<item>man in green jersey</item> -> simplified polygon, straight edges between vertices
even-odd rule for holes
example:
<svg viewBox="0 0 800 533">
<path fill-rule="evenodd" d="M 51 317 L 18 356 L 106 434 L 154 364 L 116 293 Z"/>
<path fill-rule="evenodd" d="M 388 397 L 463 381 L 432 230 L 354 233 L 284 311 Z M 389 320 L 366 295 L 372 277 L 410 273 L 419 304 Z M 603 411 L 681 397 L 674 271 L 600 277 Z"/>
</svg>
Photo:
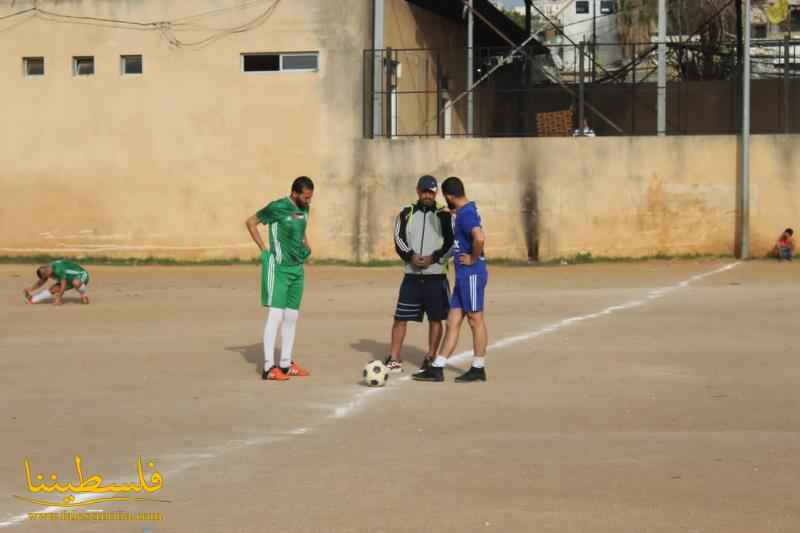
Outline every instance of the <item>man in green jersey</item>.
<svg viewBox="0 0 800 533">
<path fill-rule="evenodd" d="M 304 263 L 311 253 L 306 234 L 310 206 L 314 191 L 314 184 L 310 178 L 303 176 L 293 181 L 290 196 L 273 201 L 246 221 L 247 228 L 252 238 L 262 252 L 261 304 L 270 308 L 264 331 L 264 366 L 261 379 L 284 381 L 293 376 L 300 377 L 309 375 L 308 371 L 302 368 L 293 361 L 292 354 L 304 283 Z M 275 364 L 274 352 L 279 327 L 281 327 L 282 346 L 279 365 Z M 268 226 L 269 246 L 268 252 L 258 230 L 259 223 Z"/>
<path fill-rule="evenodd" d="M 83 304 L 89 304 L 87 289 L 90 279 L 88 272 L 82 267 L 76 263 L 61 259 L 39 267 L 36 272 L 38 280 L 31 288 L 24 290 L 25 300 L 32 305 L 52 298 L 55 305 L 61 305 L 63 295 L 67 290 L 74 289 L 80 294 L 80 299 Z M 46 283 L 49 278 L 57 282 L 48 289 L 40 290 Z"/>
</svg>

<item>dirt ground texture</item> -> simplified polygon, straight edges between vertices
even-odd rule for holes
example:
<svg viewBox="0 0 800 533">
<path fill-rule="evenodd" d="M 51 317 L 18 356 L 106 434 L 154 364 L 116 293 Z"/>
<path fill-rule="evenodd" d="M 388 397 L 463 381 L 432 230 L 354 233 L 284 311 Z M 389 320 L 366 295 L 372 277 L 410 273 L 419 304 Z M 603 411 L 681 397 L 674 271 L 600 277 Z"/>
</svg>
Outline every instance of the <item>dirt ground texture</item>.
<svg viewBox="0 0 800 533">
<path fill-rule="evenodd" d="M 75 294 L 62 306 L 25 304 L 21 289 L 34 281 L 33 265 L 0 265 L 0 525 L 9 531 L 168 532 L 589 532 L 593 533 L 800 532 L 797 480 L 800 473 L 800 359 L 797 337 L 800 265 L 760 261 L 740 263 L 709 261 L 491 268 L 486 312 L 490 338 L 486 384 L 454 384 L 458 369 L 448 369 L 445 384 L 416 383 L 407 378 L 423 354 L 427 327 L 411 324 L 404 352 L 407 372 L 379 390 L 359 384 L 362 365 L 387 353 L 391 318 L 402 273 L 396 268 L 308 267 L 295 356 L 313 376 L 281 383 L 260 380 L 264 310 L 260 308 L 256 267 L 91 267 L 90 306 L 79 305 Z M 85 469 L 116 482 L 136 480 L 136 458 L 154 462 L 165 483 L 156 497 L 171 503 L 136 502 L 93 504 L 83 510 L 160 512 L 162 521 L 38 522 L 25 517 L 44 508 L 13 497 L 29 496 L 22 462 L 27 458 L 35 471 L 74 481 L 73 456 L 81 455 Z M 460 352 L 471 347 L 467 328 L 461 335 Z"/>
</svg>

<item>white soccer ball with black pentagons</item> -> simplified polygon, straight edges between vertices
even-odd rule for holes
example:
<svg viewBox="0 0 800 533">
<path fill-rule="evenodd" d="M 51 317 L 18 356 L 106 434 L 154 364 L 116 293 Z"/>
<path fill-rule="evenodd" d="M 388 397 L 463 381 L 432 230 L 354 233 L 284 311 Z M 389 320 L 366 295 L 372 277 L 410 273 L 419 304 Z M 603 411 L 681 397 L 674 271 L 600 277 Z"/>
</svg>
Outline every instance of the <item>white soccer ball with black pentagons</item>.
<svg viewBox="0 0 800 533">
<path fill-rule="evenodd" d="M 363 377 L 367 386 L 372 387 L 380 387 L 385 386 L 388 381 L 389 375 L 388 369 L 381 360 L 373 360 L 366 365 L 363 371 Z"/>
</svg>

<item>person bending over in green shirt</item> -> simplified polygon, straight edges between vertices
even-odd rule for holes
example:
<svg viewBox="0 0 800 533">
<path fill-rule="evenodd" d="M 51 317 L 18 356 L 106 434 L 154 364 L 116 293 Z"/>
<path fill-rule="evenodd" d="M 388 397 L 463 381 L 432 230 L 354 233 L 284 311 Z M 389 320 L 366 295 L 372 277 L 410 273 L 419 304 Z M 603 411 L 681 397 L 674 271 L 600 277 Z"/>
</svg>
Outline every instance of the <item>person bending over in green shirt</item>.
<svg viewBox="0 0 800 533">
<path fill-rule="evenodd" d="M 76 263 L 62 259 L 54 261 L 46 265 L 40 266 L 36 271 L 38 281 L 31 287 L 24 290 L 25 300 L 30 304 L 40 303 L 52 299 L 55 305 L 61 305 L 63 295 L 67 290 L 74 289 L 80 294 L 81 303 L 88 304 L 89 300 L 87 293 L 88 285 L 90 281 L 89 273 L 82 267 Z M 48 279 L 52 279 L 57 282 L 48 289 L 39 290 L 46 284 Z"/>
</svg>

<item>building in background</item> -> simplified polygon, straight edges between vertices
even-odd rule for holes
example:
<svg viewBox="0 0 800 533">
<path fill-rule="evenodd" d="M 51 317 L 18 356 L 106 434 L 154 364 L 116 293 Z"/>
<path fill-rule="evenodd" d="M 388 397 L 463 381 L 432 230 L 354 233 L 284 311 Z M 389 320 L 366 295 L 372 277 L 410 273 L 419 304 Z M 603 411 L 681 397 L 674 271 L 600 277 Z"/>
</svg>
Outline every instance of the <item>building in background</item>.
<svg viewBox="0 0 800 533">
<path fill-rule="evenodd" d="M 456 97 L 466 89 L 466 19 L 459 3 L 434 0 L 206 0 L 123 0 L 114 2 L 39 0 L 0 1 L 0 65 L 6 109 L 0 136 L 4 204 L 0 210 L 0 255 L 62 255 L 159 256 L 193 259 L 251 257 L 253 251 L 241 223 L 267 200 L 286 193 L 291 180 L 300 174 L 314 177 L 320 187 L 310 231 L 317 256 L 355 260 L 364 235 L 358 219 L 365 122 L 373 119 L 374 106 L 365 102 L 365 87 L 375 79 L 374 63 L 363 59 L 378 41 L 383 51 L 376 72 L 385 82 L 378 93 L 381 124 L 396 134 L 442 133 L 445 123 L 453 135 L 464 134 L 465 106 L 453 107 L 448 116 L 441 112 L 443 99 Z M 475 0 L 475 6 L 497 26 L 518 38 L 511 22 L 485 0 Z M 475 25 L 475 46 L 487 47 L 507 44 L 480 20 Z M 425 91 L 432 87 L 432 94 L 391 94 L 393 90 Z M 376 5 L 383 9 L 383 17 L 376 21 Z"/>
<path fill-rule="evenodd" d="M 587 54 L 585 61 L 585 67 L 588 72 L 597 72 L 597 68 L 592 67 L 593 60 L 601 67 L 612 70 L 620 66 L 623 58 L 622 49 L 619 40 L 619 32 L 617 24 L 617 14 L 618 8 L 616 0 L 568 0 L 561 3 L 557 12 L 558 22 L 563 33 L 559 32 L 553 40 L 547 43 L 552 49 L 553 55 L 561 59 L 561 68 L 568 72 L 575 72 L 579 67 L 579 56 L 575 46 L 584 41 Z"/>
</svg>

